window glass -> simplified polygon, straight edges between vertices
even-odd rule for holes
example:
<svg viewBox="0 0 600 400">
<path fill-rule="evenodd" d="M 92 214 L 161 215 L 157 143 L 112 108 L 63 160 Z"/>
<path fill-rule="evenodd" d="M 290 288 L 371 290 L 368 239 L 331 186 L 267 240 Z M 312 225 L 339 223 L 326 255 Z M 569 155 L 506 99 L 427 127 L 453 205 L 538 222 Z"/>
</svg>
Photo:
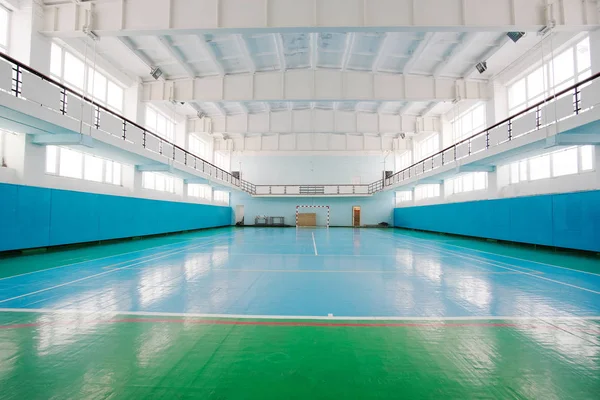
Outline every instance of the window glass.
<svg viewBox="0 0 600 400">
<path fill-rule="evenodd" d="M 107 182 L 112 182 L 113 172 L 113 163 L 111 162 L 107 162 L 105 166 L 105 172 L 104 181 Z"/>
<path fill-rule="evenodd" d="M 401 171 L 402 170 L 408 167 L 412 164 L 412 152 L 410 151 L 406 151 L 398 156 L 398 165 L 396 169 Z"/>
<path fill-rule="evenodd" d="M 399 203 L 412 201 L 412 191 L 399 191 L 397 192 L 396 193 L 396 201 L 397 205 Z"/>
<path fill-rule="evenodd" d="M 52 42 L 51 49 L 51 60 L 50 71 L 52 75 L 54 75 L 60 79 L 62 75 L 62 49 L 56 44 Z"/>
<path fill-rule="evenodd" d="M 582 146 L 581 149 L 581 167 L 582 171 L 586 171 L 594 169 L 593 168 L 593 154 L 594 150 L 593 146 L 587 145 L 589 146 Z"/>
<path fill-rule="evenodd" d="M 545 68 L 541 67 L 536 70 L 527 77 L 527 88 L 528 94 L 527 92 L 528 97 L 535 97 L 543 94 L 545 86 L 545 79 L 546 77 L 544 73 L 544 69 Z"/>
<path fill-rule="evenodd" d="M 112 179 L 112 183 L 116 185 L 121 185 L 122 171 L 121 164 L 117 162 L 112 162 L 113 168 Z"/>
<path fill-rule="evenodd" d="M 509 99 L 509 109 L 513 109 L 526 102 L 527 98 L 526 97 L 526 87 L 524 79 L 517 82 L 510 87 L 508 91 Z"/>
<path fill-rule="evenodd" d="M 64 56 L 64 80 L 79 89 L 83 89 L 84 85 L 84 63 L 67 51 Z"/>
<path fill-rule="evenodd" d="M 4 7 L 0 4 L 0 51 L 5 52 L 8 48 L 9 26 L 10 12 Z"/>
<path fill-rule="evenodd" d="M 123 101 L 124 93 L 123 89 L 114 83 L 108 80 L 107 89 L 107 105 L 111 108 L 117 111 L 121 112 L 123 108 Z"/>
<path fill-rule="evenodd" d="M 519 174 L 519 163 L 517 162 L 510 164 L 510 182 L 513 183 L 518 183 L 520 175 Z"/>
<path fill-rule="evenodd" d="M 591 68 L 591 63 L 590 48 L 589 37 L 587 37 L 579 43 L 578 43 L 576 48 L 577 56 L 577 72 L 580 73 L 586 70 Z"/>
<path fill-rule="evenodd" d="M 474 173 L 474 190 L 482 190 L 487 188 L 487 173 L 484 172 Z"/>
<path fill-rule="evenodd" d="M 82 179 L 82 153 L 69 149 L 65 148 L 61 148 L 60 152 L 59 173 L 61 176 Z"/>
<path fill-rule="evenodd" d="M 56 174 L 57 172 L 57 166 L 58 148 L 55 146 L 47 146 L 46 149 L 46 172 L 52 174 Z"/>
<path fill-rule="evenodd" d="M 519 180 L 522 181 L 527 181 L 528 179 L 527 166 L 527 162 L 526 160 L 519 162 Z"/>
<path fill-rule="evenodd" d="M 552 172 L 554 177 L 567 175 L 572 174 L 576 174 L 578 171 L 578 148 L 570 148 L 570 149 L 559 151 L 552 154 Z"/>
<path fill-rule="evenodd" d="M 204 141 L 203 141 L 195 136 L 194 135 L 190 135 L 189 137 L 188 146 L 191 153 L 196 155 L 197 156 L 202 158 L 205 157 L 205 149 L 206 147 Z"/>
<path fill-rule="evenodd" d="M 94 72 L 93 68 L 88 68 L 88 93 L 94 97 L 94 100 L 97 100 L 103 103 L 106 103 L 107 79 L 105 76 L 97 71 Z"/>
<path fill-rule="evenodd" d="M 561 83 L 574 76 L 574 66 L 573 49 L 568 49 L 553 59 L 551 64 L 553 69 L 553 78 L 554 80 L 553 84 L 557 85 Z"/>
<path fill-rule="evenodd" d="M 103 160 L 88 154 L 84 155 L 84 179 L 97 182 L 103 182 Z"/>
<path fill-rule="evenodd" d="M 530 159 L 529 161 L 530 179 L 533 180 L 545 179 L 551 177 L 550 170 L 550 155 L 545 155 Z"/>
</svg>

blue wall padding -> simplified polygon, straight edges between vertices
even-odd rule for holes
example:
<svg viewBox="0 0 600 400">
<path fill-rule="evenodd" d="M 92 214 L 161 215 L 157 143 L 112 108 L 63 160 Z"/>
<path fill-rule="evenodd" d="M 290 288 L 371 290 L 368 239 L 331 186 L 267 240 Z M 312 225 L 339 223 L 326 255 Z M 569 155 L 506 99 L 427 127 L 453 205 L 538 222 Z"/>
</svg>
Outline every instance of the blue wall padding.
<svg viewBox="0 0 600 400">
<path fill-rule="evenodd" d="M 232 209 L 228 207 L 154 200 L 61 190 L 9 184 L 0 184 L 0 251 L 60 245 L 165 233 L 196 229 L 231 225 Z"/>
<path fill-rule="evenodd" d="M 412 207 L 398 208 L 394 209 L 394 226 L 399 227 L 456 234 L 526 243 L 593 251 L 600 251 L 600 191 L 583 192 L 535 196 Z"/>
</svg>

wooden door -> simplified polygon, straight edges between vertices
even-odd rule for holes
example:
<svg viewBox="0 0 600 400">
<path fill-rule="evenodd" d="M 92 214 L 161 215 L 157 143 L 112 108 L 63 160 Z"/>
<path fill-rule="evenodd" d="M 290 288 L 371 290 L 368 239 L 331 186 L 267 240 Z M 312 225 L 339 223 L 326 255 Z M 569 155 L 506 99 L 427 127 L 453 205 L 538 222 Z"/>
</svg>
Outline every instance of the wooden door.
<svg viewBox="0 0 600 400">
<path fill-rule="evenodd" d="M 360 207 L 353 207 L 353 227 L 360 227 L 361 225 L 361 211 Z"/>
</svg>

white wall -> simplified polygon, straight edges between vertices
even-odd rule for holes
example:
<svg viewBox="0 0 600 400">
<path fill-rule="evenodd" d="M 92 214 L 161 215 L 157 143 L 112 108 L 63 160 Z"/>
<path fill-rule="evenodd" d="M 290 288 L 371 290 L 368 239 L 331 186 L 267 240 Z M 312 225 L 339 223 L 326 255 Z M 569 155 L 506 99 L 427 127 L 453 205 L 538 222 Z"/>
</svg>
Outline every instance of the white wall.
<svg viewBox="0 0 600 400">
<path fill-rule="evenodd" d="M 368 184 L 381 179 L 384 166 L 384 155 L 372 156 L 361 156 L 337 155 L 333 154 L 284 156 L 285 155 L 249 155 L 234 153 L 232 159 L 232 169 L 237 170 L 241 161 L 242 178 L 256 184 L 351 184 L 354 178 L 360 178 L 361 184 Z M 394 169 L 394 158 L 391 153 L 386 160 L 386 167 L 389 171 Z"/>
</svg>

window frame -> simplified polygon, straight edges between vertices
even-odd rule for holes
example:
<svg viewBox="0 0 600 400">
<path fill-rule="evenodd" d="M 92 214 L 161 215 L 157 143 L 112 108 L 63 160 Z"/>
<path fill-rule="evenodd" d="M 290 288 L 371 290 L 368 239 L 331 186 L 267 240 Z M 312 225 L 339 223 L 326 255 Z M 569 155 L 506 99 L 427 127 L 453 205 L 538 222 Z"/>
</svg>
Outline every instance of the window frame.
<svg viewBox="0 0 600 400">
<path fill-rule="evenodd" d="M 514 115 L 530 106 L 539 102 L 547 98 L 553 94 L 571 85 L 582 81 L 591 74 L 591 61 L 590 40 L 588 35 L 574 42 L 555 55 L 548 60 L 535 64 L 535 68 L 531 69 L 507 86 L 507 107 L 509 115 Z M 573 66 L 573 71 L 574 75 L 560 82 L 554 82 L 554 70 L 555 60 L 569 51 L 572 52 Z M 544 86 L 542 92 L 534 95 L 529 95 L 529 77 L 542 68 Z M 524 101 L 517 104 L 511 104 L 511 98 L 510 93 L 512 88 L 521 82 L 524 82 L 525 96 Z M 578 56 L 578 50 L 582 44 L 587 43 L 590 62 L 587 67 L 580 70 L 579 65 L 581 61 Z"/>
<path fill-rule="evenodd" d="M 119 162 L 98 156 L 92 153 L 88 153 L 67 147 L 59 146 L 52 146 L 50 145 L 45 147 L 46 150 L 44 168 L 45 174 L 59 177 L 69 179 L 83 180 L 87 182 L 91 182 L 123 187 L 123 170 L 124 164 Z M 81 159 L 79 164 L 80 172 L 80 176 L 68 176 L 62 173 L 61 172 L 61 153 L 65 150 L 79 155 Z M 102 170 L 101 174 L 102 180 L 99 181 L 86 178 L 86 157 L 89 157 L 101 160 L 102 164 Z M 49 171 L 49 167 L 52 163 L 49 163 L 49 150 L 55 151 L 55 157 L 53 171 Z M 106 171 L 106 167 L 109 162 L 113 170 L 111 180 L 107 180 Z M 115 165 L 119 165 L 119 176 L 118 183 L 115 183 Z"/>
<path fill-rule="evenodd" d="M 12 10 L 8 8 L 1 4 L 0 5 L 0 12 L 5 12 L 6 14 L 7 21 L 6 28 L 6 42 L 4 45 L 0 42 L 0 52 L 5 53 L 3 54 L 8 54 L 10 50 L 11 35 L 12 23 Z"/>
</svg>

